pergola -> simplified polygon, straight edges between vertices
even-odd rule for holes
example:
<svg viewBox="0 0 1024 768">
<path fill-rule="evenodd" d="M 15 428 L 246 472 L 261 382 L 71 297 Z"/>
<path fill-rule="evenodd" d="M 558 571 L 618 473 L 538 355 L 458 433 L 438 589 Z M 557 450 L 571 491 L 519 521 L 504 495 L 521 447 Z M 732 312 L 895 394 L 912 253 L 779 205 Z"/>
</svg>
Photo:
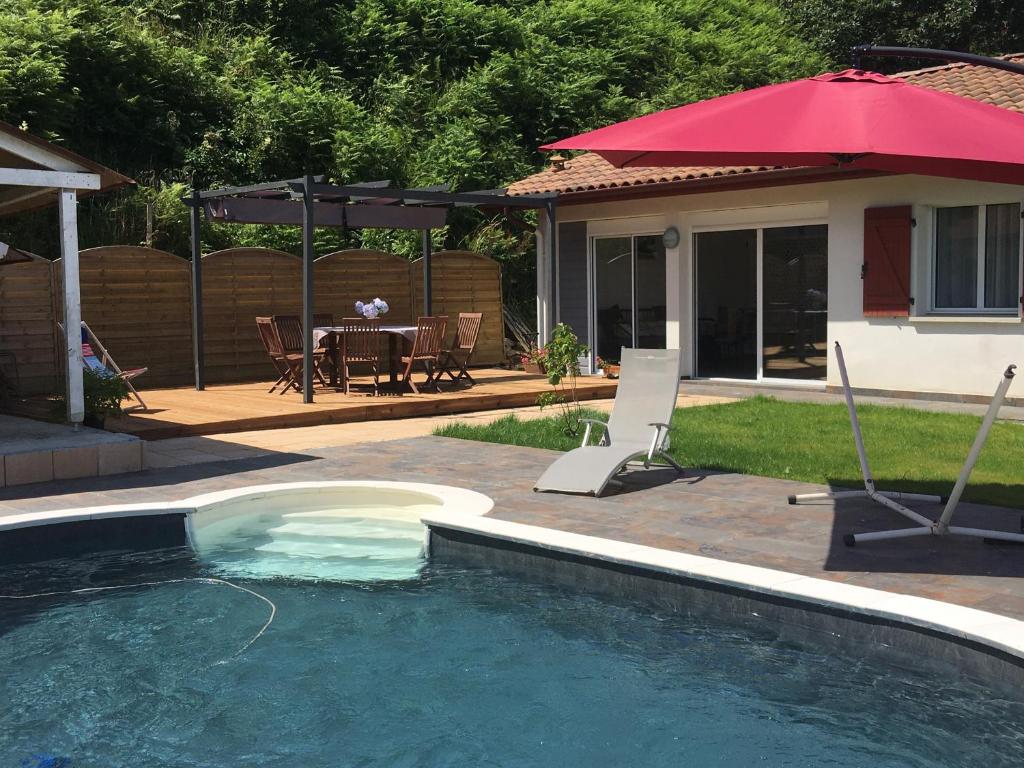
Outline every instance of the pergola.
<svg viewBox="0 0 1024 768">
<path fill-rule="evenodd" d="M 81 341 L 77 330 L 81 320 L 78 257 L 77 201 L 79 196 L 116 189 L 134 183 L 131 179 L 62 147 L 34 136 L 9 124 L 0 122 L 0 216 L 33 210 L 57 204 L 63 283 L 63 313 L 66 330 L 63 358 L 66 378 L 67 421 L 77 424 L 84 419 L 84 403 Z M 0 265 L 26 260 L 18 250 L 0 243 Z"/>
<path fill-rule="evenodd" d="M 431 259 L 431 230 L 445 225 L 450 209 L 465 207 L 496 210 L 507 213 L 513 209 L 541 209 L 545 212 L 548 226 L 546 246 L 551 255 L 552 275 L 551 286 L 555 285 L 555 216 L 556 194 L 508 195 L 505 189 L 453 193 L 447 185 L 409 189 L 392 187 L 388 180 L 337 185 L 325 183 L 323 176 L 308 175 L 299 178 L 194 192 L 182 201 L 191 208 L 191 240 L 194 372 L 196 390 L 205 388 L 203 341 L 202 268 L 200 228 L 203 214 L 208 220 L 225 223 L 302 226 L 303 399 L 307 404 L 313 402 L 313 309 L 314 263 L 313 233 L 316 227 L 347 229 L 381 228 L 421 231 L 424 269 L 424 314 L 429 315 L 432 309 Z"/>
</svg>

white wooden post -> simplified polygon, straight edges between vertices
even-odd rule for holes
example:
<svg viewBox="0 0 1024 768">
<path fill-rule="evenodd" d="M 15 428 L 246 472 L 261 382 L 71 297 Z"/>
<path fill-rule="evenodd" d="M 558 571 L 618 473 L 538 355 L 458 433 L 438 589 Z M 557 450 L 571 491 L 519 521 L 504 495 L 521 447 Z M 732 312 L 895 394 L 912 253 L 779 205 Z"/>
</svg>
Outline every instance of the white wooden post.
<svg viewBox="0 0 1024 768">
<path fill-rule="evenodd" d="M 81 322 L 78 233 L 77 226 L 77 194 L 75 189 L 61 188 L 58 197 L 58 206 L 61 240 L 61 254 L 63 274 L 65 338 L 66 346 L 66 388 L 67 420 L 75 424 L 81 423 L 84 418 L 83 367 L 81 339 Z"/>
</svg>

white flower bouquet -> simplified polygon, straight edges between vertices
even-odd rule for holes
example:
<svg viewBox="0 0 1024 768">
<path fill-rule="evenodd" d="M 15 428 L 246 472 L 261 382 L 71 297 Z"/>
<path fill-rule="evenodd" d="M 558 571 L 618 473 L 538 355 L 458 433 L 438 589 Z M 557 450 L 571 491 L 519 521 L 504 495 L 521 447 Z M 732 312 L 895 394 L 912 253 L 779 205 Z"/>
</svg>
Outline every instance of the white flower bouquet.
<svg viewBox="0 0 1024 768">
<path fill-rule="evenodd" d="M 385 314 L 389 311 L 389 306 L 387 302 L 378 297 L 369 302 L 355 301 L 355 308 L 356 313 L 368 319 L 373 319 Z"/>
</svg>

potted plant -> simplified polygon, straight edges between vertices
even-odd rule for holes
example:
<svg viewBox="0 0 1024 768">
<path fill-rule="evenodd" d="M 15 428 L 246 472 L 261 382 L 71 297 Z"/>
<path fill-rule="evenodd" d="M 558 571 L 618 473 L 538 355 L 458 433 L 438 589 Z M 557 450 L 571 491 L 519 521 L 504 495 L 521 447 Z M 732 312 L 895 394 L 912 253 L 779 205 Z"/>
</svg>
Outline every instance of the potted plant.
<svg viewBox="0 0 1024 768">
<path fill-rule="evenodd" d="M 567 324 L 559 323 L 552 331 L 551 340 L 545 345 L 543 358 L 545 365 L 547 379 L 553 390 L 539 395 L 536 402 L 542 408 L 554 406 L 559 408 L 564 433 L 573 437 L 579 433 L 584 412 L 578 398 L 577 380 L 580 375 L 580 359 L 588 354 L 588 347 L 580 343 L 577 336 Z"/>
<path fill-rule="evenodd" d="M 127 385 L 123 379 L 115 375 L 96 372 L 87 368 L 83 371 L 83 389 L 85 414 L 83 423 L 87 426 L 103 429 L 107 415 L 120 415 L 122 412 L 121 403 L 130 395 Z"/>
<path fill-rule="evenodd" d="M 529 373 L 542 374 L 546 374 L 546 364 L 547 350 L 543 347 L 532 347 L 528 352 L 521 356 L 520 361 L 524 371 Z"/>
<path fill-rule="evenodd" d="M 605 360 L 598 356 L 597 361 L 597 368 L 603 371 L 605 378 L 614 379 L 619 378 L 620 372 L 620 363 L 616 361 Z"/>
</svg>

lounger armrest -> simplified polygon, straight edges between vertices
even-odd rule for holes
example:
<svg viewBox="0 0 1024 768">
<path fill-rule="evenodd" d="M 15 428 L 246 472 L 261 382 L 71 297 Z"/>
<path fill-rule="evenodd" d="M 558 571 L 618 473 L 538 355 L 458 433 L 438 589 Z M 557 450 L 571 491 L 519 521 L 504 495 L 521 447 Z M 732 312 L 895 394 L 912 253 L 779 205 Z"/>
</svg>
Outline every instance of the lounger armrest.
<svg viewBox="0 0 1024 768">
<path fill-rule="evenodd" d="M 581 447 L 587 446 L 594 425 L 602 425 L 605 429 L 605 433 L 607 436 L 607 423 L 598 419 L 582 418 L 579 422 L 586 424 L 586 426 L 582 440 Z"/>
</svg>

